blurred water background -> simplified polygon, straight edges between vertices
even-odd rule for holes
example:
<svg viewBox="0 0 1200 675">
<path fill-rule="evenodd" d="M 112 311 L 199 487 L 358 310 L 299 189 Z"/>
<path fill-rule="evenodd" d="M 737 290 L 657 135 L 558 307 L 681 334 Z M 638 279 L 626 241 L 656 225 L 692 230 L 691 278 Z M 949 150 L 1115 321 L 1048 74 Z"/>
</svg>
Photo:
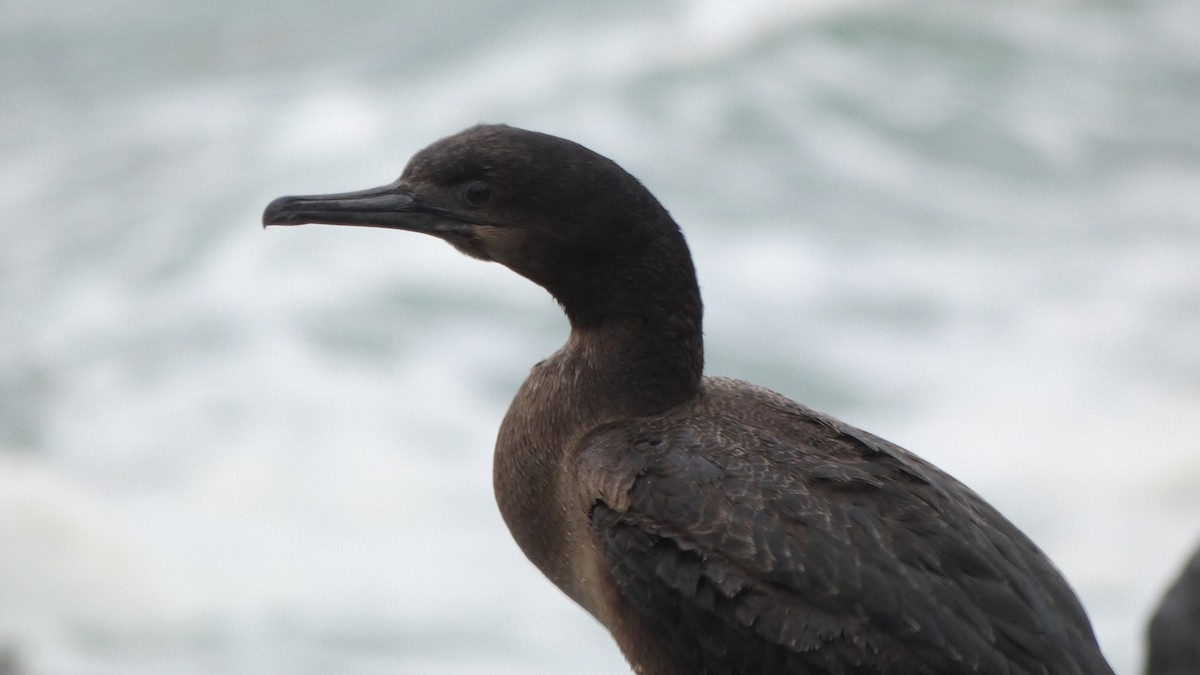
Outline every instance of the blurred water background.
<svg viewBox="0 0 1200 675">
<path fill-rule="evenodd" d="M 342 191 L 390 182 L 420 146 L 479 121 L 500 121 L 567 136 L 610 156 L 644 180 L 685 226 L 706 298 L 709 372 L 756 381 L 906 446 L 971 484 L 1042 545 L 1080 592 L 1117 672 L 1137 673 L 1144 619 L 1200 533 L 1200 4 L 1187 0 L 833 2 L 605 0 L 575 4 L 536 0 L 296 1 L 6 0 L 0 11 L 0 659 L 17 672 L 53 675 L 240 673 L 627 673 L 607 634 L 540 576 L 509 539 L 491 499 L 490 458 L 495 428 L 528 367 L 562 343 L 566 323 L 543 291 L 499 267 L 465 259 L 440 242 L 405 233 L 337 228 L 259 229 L 261 207 L 279 194 Z"/>
</svg>

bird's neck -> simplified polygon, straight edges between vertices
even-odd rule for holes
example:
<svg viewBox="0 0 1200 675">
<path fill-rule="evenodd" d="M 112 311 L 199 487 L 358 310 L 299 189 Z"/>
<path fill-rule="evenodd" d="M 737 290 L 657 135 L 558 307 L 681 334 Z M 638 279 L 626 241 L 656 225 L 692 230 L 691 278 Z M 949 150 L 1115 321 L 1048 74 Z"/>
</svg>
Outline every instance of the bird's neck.
<svg viewBox="0 0 1200 675">
<path fill-rule="evenodd" d="M 571 398 L 592 402 L 602 417 L 630 418 L 657 414 L 691 399 L 698 392 L 703 368 L 703 348 L 698 321 L 688 316 L 666 313 L 656 316 L 637 317 L 593 327 L 573 327 L 568 343 L 553 358 L 570 376 Z"/>
<path fill-rule="evenodd" d="M 703 368 L 702 305 L 691 255 L 681 233 L 665 211 L 659 210 L 660 223 L 642 245 L 617 253 L 592 269 L 586 262 L 549 276 L 544 284 L 562 306 L 572 325 L 571 337 L 556 357 L 576 371 L 573 383 L 585 397 L 605 399 L 620 415 L 635 416 L 655 414 L 693 397 L 699 386 Z"/>
<path fill-rule="evenodd" d="M 578 569 L 579 549 L 591 545 L 586 533 L 586 505 L 580 503 L 572 477 L 576 454 L 582 449 L 580 441 L 590 430 L 610 422 L 657 414 L 693 399 L 699 390 L 703 360 L 698 303 L 678 303 L 676 312 L 574 327 L 565 347 L 535 367 L 518 392 L 502 424 L 497 441 L 494 463 L 494 485 L 500 511 L 521 549 L 540 570 L 573 599 L 594 612 L 593 603 L 580 579 L 588 575 Z"/>
</svg>

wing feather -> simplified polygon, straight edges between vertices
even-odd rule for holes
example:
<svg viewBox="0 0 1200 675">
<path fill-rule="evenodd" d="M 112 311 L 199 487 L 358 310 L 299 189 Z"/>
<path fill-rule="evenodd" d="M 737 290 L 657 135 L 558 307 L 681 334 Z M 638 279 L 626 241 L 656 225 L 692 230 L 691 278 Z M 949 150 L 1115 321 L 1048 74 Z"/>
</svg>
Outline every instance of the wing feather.
<svg viewBox="0 0 1200 675">
<path fill-rule="evenodd" d="M 707 415 L 661 416 L 643 425 L 603 427 L 586 439 L 580 466 L 582 483 L 592 498 L 591 527 L 617 587 L 649 624 L 674 639 L 685 671 L 699 673 L 1053 673 L 1057 675 L 1111 672 L 1100 658 L 1087 619 L 1072 592 L 1043 554 L 1011 524 L 960 483 L 897 447 L 773 395 L 767 394 L 757 416 L 722 417 L 719 406 Z"/>
</svg>

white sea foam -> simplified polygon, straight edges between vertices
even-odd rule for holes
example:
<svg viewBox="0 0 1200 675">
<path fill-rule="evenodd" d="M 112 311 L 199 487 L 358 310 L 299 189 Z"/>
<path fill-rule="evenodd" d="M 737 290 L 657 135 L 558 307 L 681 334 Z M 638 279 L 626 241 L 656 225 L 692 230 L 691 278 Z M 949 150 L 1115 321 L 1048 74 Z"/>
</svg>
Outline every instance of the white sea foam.
<svg viewBox="0 0 1200 675">
<path fill-rule="evenodd" d="M 93 5 L 86 16 L 55 7 L 0 22 L 4 55 L 44 42 L 34 78 L 6 65 L 0 176 L 9 215 L 0 228 L 0 482 L 0 638 L 38 673 L 621 672 L 621 659 L 601 629 L 540 577 L 509 540 L 490 498 L 490 448 L 500 416 L 528 367 L 560 344 L 566 325 L 543 292 L 503 269 L 457 256 L 442 243 L 392 232 L 341 228 L 257 229 L 261 206 L 280 193 L 338 191 L 388 182 L 420 145 L 478 120 L 506 121 L 573 136 L 631 167 L 685 224 L 707 302 L 710 371 L 758 381 L 902 444 L 945 467 L 994 502 L 1053 556 L 1082 595 L 1117 671 L 1134 672 L 1145 615 L 1197 537 L 1200 405 L 1200 239 L 1195 88 L 1173 86 L 1196 78 L 1195 39 L 1159 5 L 1097 11 L 1072 3 L 1041 7 L 798 3 L 604 4 L 587 17 L 521 5 L 472 23 L 482 4 L 407 6 L 359 0 L 369 22 L 348 38 L 352 10 L 299 6 L 287 16 L 215 7 L 188 18 L 125 14 L 117 3 Z M 476 31 L 413 28 L 411 13 Z"/>
</svg>

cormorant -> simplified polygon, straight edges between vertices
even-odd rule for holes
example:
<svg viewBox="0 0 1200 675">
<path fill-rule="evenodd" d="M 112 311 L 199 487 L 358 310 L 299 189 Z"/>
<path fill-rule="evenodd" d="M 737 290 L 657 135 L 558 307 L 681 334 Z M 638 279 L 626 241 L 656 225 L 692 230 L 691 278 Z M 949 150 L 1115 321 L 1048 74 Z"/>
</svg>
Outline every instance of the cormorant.
<svg viewBox="0 0 1200 675">
<path fill-rule="evenodd" d="M 277 198 L 264 211 L 264 226 L 316 223 L 381 227 L 431 234 L 473 257 L 500 263 L 547 289 L 563 308 L 572 329 L 564 347 L 532 369 L 502 422 L 495 450 L 494 485 L 501 514 L 523 552 L 549 579 L 609 629 L 636 672 L 651 675 L 826 673 L 1095 675 L 1109 673 L 1082 605 L 1057 569 L 1027 537 L 976 494 L 947 474 L 897 446 L 748 382 L 702 375 L 701 301 L 690 253 L 677 224 L 650 192 L 614 162 L 569 140 L 501 125 L 480 125 L 433 143 L 412 158 L 397 181 L 379 188 L 344 194 Z"/>
</svg>

